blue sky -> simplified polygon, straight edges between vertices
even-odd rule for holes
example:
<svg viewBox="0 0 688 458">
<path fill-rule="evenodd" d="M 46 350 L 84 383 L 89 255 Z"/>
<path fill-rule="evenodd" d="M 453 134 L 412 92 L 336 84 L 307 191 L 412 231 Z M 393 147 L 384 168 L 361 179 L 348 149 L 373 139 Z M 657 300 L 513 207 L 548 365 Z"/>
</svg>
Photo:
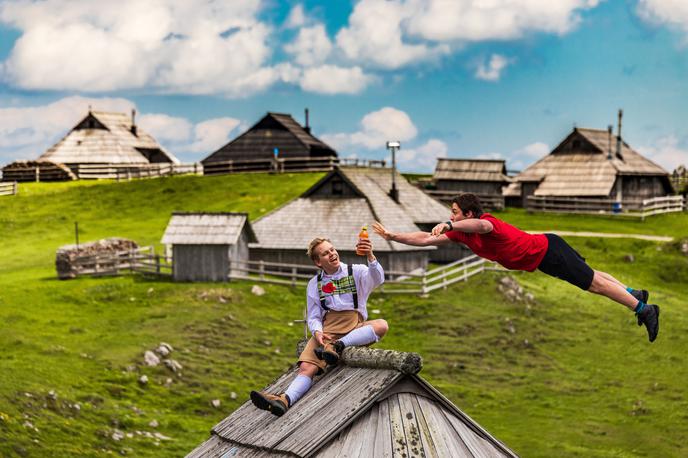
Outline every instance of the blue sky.
<svg viewBox="0 0 688 458">
<path fill-rule="evenodd" d="M 199 161 L 247 128 L 268 111 L 287 112 L 302 122 L 304 107 L 310 108 L 313 133 L 336 148 L 342 157 L 385 158 L 385 140 L 401 139 L 400 168 L 405 171 L 432 171 L 437 157 L 505 158 L 510 170 L 519 170 L 546 154 L 576 126 L 604 129 L 616 121 L 617 108 L 624 108 L 623 137 L 630 145 L 670 171 L 688 161 L 688 2 L 660 0 L 367 0 L 335 2 L 256 0 L 226 2 L 150 0 L 144 10 L 134 0 L 107 3 L 82 0 L 0 1 L 0 164 L 35 158 L 67 132 L 91 107 L 102 110 L 138 111 L 138 122 L 183 162 Z"/>
</svg>

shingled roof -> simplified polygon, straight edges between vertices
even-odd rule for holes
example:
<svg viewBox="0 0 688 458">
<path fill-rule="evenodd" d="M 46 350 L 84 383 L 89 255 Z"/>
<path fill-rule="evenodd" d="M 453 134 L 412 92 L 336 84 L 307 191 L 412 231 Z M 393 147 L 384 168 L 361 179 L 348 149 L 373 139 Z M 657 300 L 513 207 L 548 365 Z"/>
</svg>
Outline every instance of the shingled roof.
<svg viewBox="0 0 688 458">
<path fill-rule="evenodd" d="M 388 194 L 391 184 L 391 168 L 338 167 L 299 197 L 252 223 L 261 248 L 294 249 L 303 250 L 315 233 L 326 234 L 335 246 L 352 246 L 362 225 L 370 225 L 375 221 L 401 232 L 419 231 L 418 224 L 438 223 L 448 218 L 449 209 L 413 186 L 398 171 L 395 179 L 400 201 L 396 203 Z M 413 251 L 435 249 L 434 247 L 415 247 L 385 240 L 368 230 L 376 252 L 395 251 Z M 351 195 L 335 198 L 322 195 L 318 192 L 334 179 L 341 179 L 350 187 Z"/>
<path fill-rule="evenodd" d="M 507 188 L 504 193 L 507 196 L 520 195 L 520 184 L 527 181 L 540 183 L 534 193 L 535 196 L 605 196 L 609 195 L 618 176 L 631 175 L 657 176 L 666 181 L 667 188 L 670 189 L 668 172 L 658 165 L 638 153 L 622 140 L 620 155 L 616 151 L 616 138 L 612 138 L 611 145 L 608 131 L 584 128 L 575 128 L 572 132 L 548 155 L 523 170 Z"/>
<path fill-rule="evenodd" d="M 336 157 L 337 153 L 329 146 L 311 134 L 309 128 L 304 128 L 288 114 L 268 112 L 263 118 L 245 132 L 201 161 L 203 164 L 236 160 L 264 159 L 273 158 L 275 148 L 277 148 L 281 158 L 290 157 Z"/>
<path fill-rule="evenodd" d="M 341 364 L 318 379 L 309 392 L 281 417 L 276 417 L 268 412 L 257 409 L 249 400 L 212 429 L 211 437 L 189 454 L 189 458 L 231 456 L 254 457 L 297 456 L 301 457 L 376 456 L 516 457 L 515 453 L 493 437 L 421 377 L 397 368 L 357 367 Z M 298 373 L 295 367 L 286 372 L 265 389 L 272 393 L 282 393 Z M 361 366 L 374 366 L 369 359 L 352 363 Z"/>
<path fill-rule="evenodd" d="M 505 160 L 479 159 L 438 158 L 438 160 L 433 178 L 437 180 L 483 181 L 494 182 L 509 182 L 506 169 Z"/>
<path fill-rule="evenodd" d="M 139 127 L 132 124 L 132 117 L 123 113 L 90 111 L 67 135 L 38 158 L 38 161 L 68 164 L 146 164 L 152 162 L 164 162 L 179 163 L 178 159 L 164 149 L 148 134 Z M 153 160 L 149 159 L 153 154 L 157 157 Z"/>
<path fill-rule="evenodd" d="M 161 241 L 164 244 L 187 245 L 233 245 L 237 243 L 242 231 L 246 225 L 249 235 L 249 240 L 253 242 L 257 241 L 248 221 L 248 215 L 244 213 L 185 213 L 177 212 L 172 215 Z"/>
</svg>

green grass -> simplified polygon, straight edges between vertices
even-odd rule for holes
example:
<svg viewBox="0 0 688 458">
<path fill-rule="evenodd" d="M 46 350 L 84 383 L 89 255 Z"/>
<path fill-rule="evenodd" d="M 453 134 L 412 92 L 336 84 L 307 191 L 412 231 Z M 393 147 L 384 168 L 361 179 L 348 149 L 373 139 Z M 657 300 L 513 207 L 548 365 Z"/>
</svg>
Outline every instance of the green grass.
<svg viewBox="0 0 688 458">
<path fill-rule="evenodd" d="M 265 386 L 295 360 L 295 344 L 304 330 L 288 323 L 302 315 L 303 290 L 264 284 L 268 294 L 259 298 L 250 293 L 252 283 L 191 284 L 126 277 L 57 281 L 53 257 L 58 246 L 73 242 L 73 221 L 79 221 L 82 242 L 110 236 L 130 237 L 142 244 L 157 244 L 173 210 L 247 211 L 253 219 L 277 207 L 315 183 L 323 174 L 295 174 L 290 176 L 238 175 L 219 177 L 179 177 L 157 180 L 22 185 L 19 196 L 0 198 L 0 365 L 0 456 L 182 456 L 208 437 L 210 428 L 245 401 L 249 390 Z M 536 297 L 534 304 L 508 302 L 496 288 L 502 273 L 487 273 L 428 297 L 376 295 L 369 306 L 389 321 L 391 330 L 380 346 L 422 353 L 426 365 L 420 374 L 496 437 L 525 457 L 575 456 L 686 456 L 688 452 L 688 367 L 683 363 L 688 346 L 688 260 L 676 243 L 664 244 L 628 239 L 572 238 L 568 240 L 595 268 L 607 271 L 634 286 L 650 288 L 653 301 L 662 305 L 662 328 L 657 342 L 648 344 L 645 332 L 622 307 L 539 273 L 517 273 L 513 276 Z M 497 215 L 525 229 L 625 232 L 687 237 L 688 215 L 666 215 L 632 223 L 611 218 L 532 215 L 511 209 Z M 181 374 L 143 365 L 143 352 L 167 341 L 175 348 L 172 355 L 183 367 Z M 145 435 L 156 432 L 170 438 L 162 441 Z M 622 260 L 627 252 L 636 255 L 634 264 Z M 116 429 L 126 435 L 121 441 L 111 438 Z M 137 380 L 144 373 L 150 381 L 141 387 Z M 211 407 L 212 399 L 221 399 L 220 409 Z"/>
</svg>

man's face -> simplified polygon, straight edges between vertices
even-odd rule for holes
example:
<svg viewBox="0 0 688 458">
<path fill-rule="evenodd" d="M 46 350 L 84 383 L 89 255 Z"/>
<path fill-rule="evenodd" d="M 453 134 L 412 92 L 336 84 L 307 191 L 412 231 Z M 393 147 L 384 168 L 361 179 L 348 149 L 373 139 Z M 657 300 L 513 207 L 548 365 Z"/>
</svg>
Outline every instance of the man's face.
<svg viewBox="0 0 688 458">
<path fill-rule="evenodd" d="M 453 222 L 461 221 L 473 217 L 472 211 L 468 211 L 465 215 L 456 203 L 452 203 L 450 220 Z"/>
<path fill-rule="evenodd" d="M 339 256 L 337 251 L 331 243 L 327 241 L 324 241 L 315 248 L 315 252 L 317 256 L 316 260 L 314 262 L 317 267 L 321 268 L 328 273 L 333 273 L 339 268 L 340 264 Z"/>
</svg>

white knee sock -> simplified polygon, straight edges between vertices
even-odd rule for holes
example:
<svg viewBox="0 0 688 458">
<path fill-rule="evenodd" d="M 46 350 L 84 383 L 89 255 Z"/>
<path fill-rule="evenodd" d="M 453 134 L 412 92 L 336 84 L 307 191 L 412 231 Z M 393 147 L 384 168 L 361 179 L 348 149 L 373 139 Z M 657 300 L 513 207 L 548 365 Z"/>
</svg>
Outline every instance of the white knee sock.
<svg viewBox="0 0 688 458">
<path fill-rule="evenodd" d="M 285 392 L 289 399 L 290 403 L 290 407 L 299 399 L 311 388 L 312 384 L 312 380 L 310 377 L 303 375 L 298 375 L 291 383 Z"/>
<path fill-rule="evenodd" d="M 367 325 L 352 331 L 339 340 L 346 346 L 352 346 L 364 345 L 376 342 L 380 339 L 379 338 L 374 331 L 372 325 Z"/>
</svg>

